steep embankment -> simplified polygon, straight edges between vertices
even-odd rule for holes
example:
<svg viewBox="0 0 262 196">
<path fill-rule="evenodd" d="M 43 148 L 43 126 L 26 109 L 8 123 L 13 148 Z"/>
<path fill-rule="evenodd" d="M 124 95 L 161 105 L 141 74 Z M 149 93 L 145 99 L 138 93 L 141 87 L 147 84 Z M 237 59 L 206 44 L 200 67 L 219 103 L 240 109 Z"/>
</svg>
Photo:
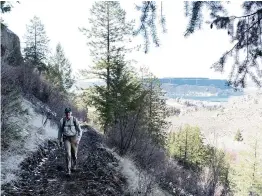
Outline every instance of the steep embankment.
<svg viewBox="0 0 262 196">
<path fill-rule="evenodd" d="M 24 107 L 28 109 L 28 115 L 25 117 L 30 120 L 25 122 L 23 133 L 25 135 L 23 141 L 14 141 L 9 151 L 2 152 L 1 177 L 2 186 L 1 195 L 60 195 L 142 195 L 142 193 L 147 192 L 150 186 L 151 195 L 163 196 L 169 194 L 159 188 L 156 184 L 152 182 L 152 178 L 145 172 L 138 169 L 133 162 L 127 157 L 121 157 L 111 149 L 107 148 L 104 142 L 103 136 L 89 126 L 87 128 L 83 128 L 84 132 L 79 148 L 78 159 L 78 172 L 72 174 L 72 178 L 68 178 L 65 173 L 65 163 L 64 150 L 58 146 L 56 141 L 57 131 L 56 125 L 52 125 L 52 123 L 49 119 L 44 127 L 41 123 L 45 120 L 44 116 L 35 111 L 36 106 L 25 100 L 23 102 Z"/>
<path fill-rule="evenodd" d="M 68 195 L 124 195 L 124 191 L 126 187 L 126 181 L 125 179 L 118 170 L 118 160 L 108 151 L 102 145 L 102 136 L 100 135 L 90 127 L 88 127 L 83 134 L 82 139 L 80 143 L 78 157 L 78 169 L 71 177 L 67 177 L 64 171 L 64 151 L 58 147 L 56 143 L 52 141 L 47 142 L 44 148 L 41 148 L 31 156 L 21 163 L 22 169 L 19 180 L 13 184 L 9 183 L 3 186 L 2 189 L 5 192 L 1 195 L 49 195 Z"/>
<path fill-rule="evenodd" d="M 21 105 L 24 111 L 24 114 L 10 119 L 11 123 L 18 125 L 19 129 L 19 133 L 20 137 L 16 139 L 14 138 L 10 140 L 8 149 L 1 149 L 1 183 L 4 184 L 9 182 L 15 180 L 20 169 L 19 165 L 25 158 L 29 156 L 30 153 L 36 151 L 39 146 L 43 145 L 46 140 L 49 140 L 57 137 L 57 127 L 55 123 L 47 119 L 45 115 L 41 114 L 40 108 L 44 106 L 39 100 L 37 104 L 33 104 L 29 101 L 25 99 L 21 99 Z"/>
</svg>

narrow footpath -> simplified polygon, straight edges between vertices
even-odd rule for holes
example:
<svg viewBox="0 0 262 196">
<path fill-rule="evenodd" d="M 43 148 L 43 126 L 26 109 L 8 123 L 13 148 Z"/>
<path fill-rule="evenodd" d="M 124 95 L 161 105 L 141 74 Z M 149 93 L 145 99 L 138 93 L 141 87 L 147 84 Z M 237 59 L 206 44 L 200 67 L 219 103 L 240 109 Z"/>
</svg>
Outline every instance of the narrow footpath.
<svg viewBox="0 0 262 196">
<path fill-rule="evenodd" d="M 65 172 L 65 163 L 64 150 L 58 146 L 58 144 L 54 141 L 49 141 L 36 152 L 31 156 L 22 162 L 20 176 L 19 180 L 11 184 L 2 185 L 3 196 L 36 196 L 40 195 L 45 196 L 85 196 L 89 195 L 96 196 L 104 196 L 108 195 L 117 196 L 130 195 L 126 193 L 124 194 L 127 185 L 126 180 L 121 173 L 117 170 L 118 164 L 118 160 L 102 146 L 103 142 L 102 136 L 97 133 L 94 129 L 88 126 L 85 130 L 79 145 L 78 160 L 78 170 L 68 177 Z"/>
</svg>

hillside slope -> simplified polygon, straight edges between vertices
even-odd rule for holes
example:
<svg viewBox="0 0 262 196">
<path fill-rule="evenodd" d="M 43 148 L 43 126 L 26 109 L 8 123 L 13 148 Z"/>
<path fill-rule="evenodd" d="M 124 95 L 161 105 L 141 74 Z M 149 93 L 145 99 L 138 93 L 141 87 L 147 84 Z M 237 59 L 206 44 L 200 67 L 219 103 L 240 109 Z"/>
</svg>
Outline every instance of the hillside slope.
<svg viewBox="0 0 262 196">
<path fill-rule="evenodd" d="M 99 195 L 140 195 L 147 190 L 148 178 L 146 172 L 141 172 L 128 157 L 121 157 L 111 149 L 107 148 L 104 141 L 104 137 L 91 127 L 87 126 L 83 126 L 83 136 L 80 143 L 78 155 L 78 171 L 72 174 L 72 177 L 67 177 L 65 171 L 65 153 L 63 149 L 59 147 L 56 140 L 57 134 L 57 127 L 55 123 L 45 118 L 38 110 L 42 103 L 34 104 L 24 98 L 22 104 L 24 109 L 27 109 L 27 114 L 16 119 L 13 119 L 23 127 L 21 140 L 14 140 L 10 146 L 8 151 L 2 151 L 1 164 L 1 179 L 2 185 L 1 190 L 1 194 L 6 196 L 13 195 Z M 170 195 L 158 187 L 155 183 L 152 187 L 151 180 L 150 183 L 152 188 L 151 195 L 163 196 Z M 46 121 L 45 125 L 42 124 Z"/>
<path fill-rule="evenodd" d="M 42 105 L 40 101 L 38 105 L 33 104 L 29 101 L 25 99 L 21 99 L 22 107 L 26 112 L 24 115 L 10 119 L 13 124 L 19 125 L 19 129 L 20 137 L 19 139 L 10 141 L 8 149 L 1 149 L 1 183 L 4 184 L 16 179 L 17 173 L 20 169 L 19 165 L 25 158 L 29 156 L 30 153 L 36 151 L 38 147 L 42 145 L 46 140 L 53 139 L 57 137 L 57 127 L 55 123 L 48 120 L 45 116 L 38 112 L 37 112 Z"/>
</svg>

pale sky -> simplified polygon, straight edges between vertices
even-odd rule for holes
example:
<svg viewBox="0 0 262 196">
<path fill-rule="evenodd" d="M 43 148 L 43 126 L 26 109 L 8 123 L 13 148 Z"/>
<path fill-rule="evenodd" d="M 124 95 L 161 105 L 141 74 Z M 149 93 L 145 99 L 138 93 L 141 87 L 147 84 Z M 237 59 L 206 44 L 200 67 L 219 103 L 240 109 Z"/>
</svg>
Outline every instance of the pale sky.
<svg viewBox="0 0 262 196">
<path fill-rule="evenodd" d="M 228 71 L 224 74 L 217 73 L 209 68 L 231 46 L 227 31 L 211 29 L 206 25 L 204 29 L 195 33 L 188 38 L 184 38 L 183 34 L 186 28 L 187 22 L 184 16 L 183 1 L 165 1 L 163 4 L 163 11 L 166 16 L 168 33 L 164 34 L 159 34 L 161 46 L 156 48 L 152 45 L 148 54 L 141 51 L 131 55 L 138 63 L 134 66 L 138 67 L 144 65 L 150 68 L 150 71 L 158 77 L 197 77 L 220 78 L 226 79 L 228 75 Z M 14 7 L 11 12 L 4 15 L 3 17 L 10 29 L 20 37 L 20 41 L 23 42 L 23 37 L 26 31 L 26 25 L 35 15 L 39 17 L 45 26 L 46 32 L 50 40 L 50 47 L 53 51 L 59 41 L 64 49 L 67 57 L 72 64 L 73 71 L 76 73 L 79 69 L 84 69 L 91 65 L 91 57 L 89 57 L 89 50 L 86 44 L 86 37 L 77 29 L 80 27 L 89 27 L 88 23 L 89 11 L 93 1 L 70 1 L 68 4 L 61 0 L 51 1 L 22 1 L 18 4 L 14 3 Z M 134 9 L 134 1 L 122 1 L 121 5 L 126 10 L 128 18 L 139 20 L 140 13 Z M 230 5 L 231 10 L 234 9 L 234 14 L 240 14 L 239 1 Z M 135 43 L 143 44 L 143 39 L 141 35 L 135 39 Z"/>
</svg>

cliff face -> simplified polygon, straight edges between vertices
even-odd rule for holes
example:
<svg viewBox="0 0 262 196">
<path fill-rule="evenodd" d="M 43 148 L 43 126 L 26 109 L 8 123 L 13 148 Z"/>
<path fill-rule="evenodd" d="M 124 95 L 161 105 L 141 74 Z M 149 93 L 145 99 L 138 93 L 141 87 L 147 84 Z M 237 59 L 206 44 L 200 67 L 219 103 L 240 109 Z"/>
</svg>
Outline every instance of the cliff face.
<svg viewBox="0 0 262 196">
<path fill-rule="evenodd" d="M 3 24 L 1 22 L 1 65 L 6 64 L 13 66 L 18 66 L 22 64 L 23 62 L 23 60 L 20 48 L 20 41 L 18 36 L 10 30 Z"/>
</svg>

